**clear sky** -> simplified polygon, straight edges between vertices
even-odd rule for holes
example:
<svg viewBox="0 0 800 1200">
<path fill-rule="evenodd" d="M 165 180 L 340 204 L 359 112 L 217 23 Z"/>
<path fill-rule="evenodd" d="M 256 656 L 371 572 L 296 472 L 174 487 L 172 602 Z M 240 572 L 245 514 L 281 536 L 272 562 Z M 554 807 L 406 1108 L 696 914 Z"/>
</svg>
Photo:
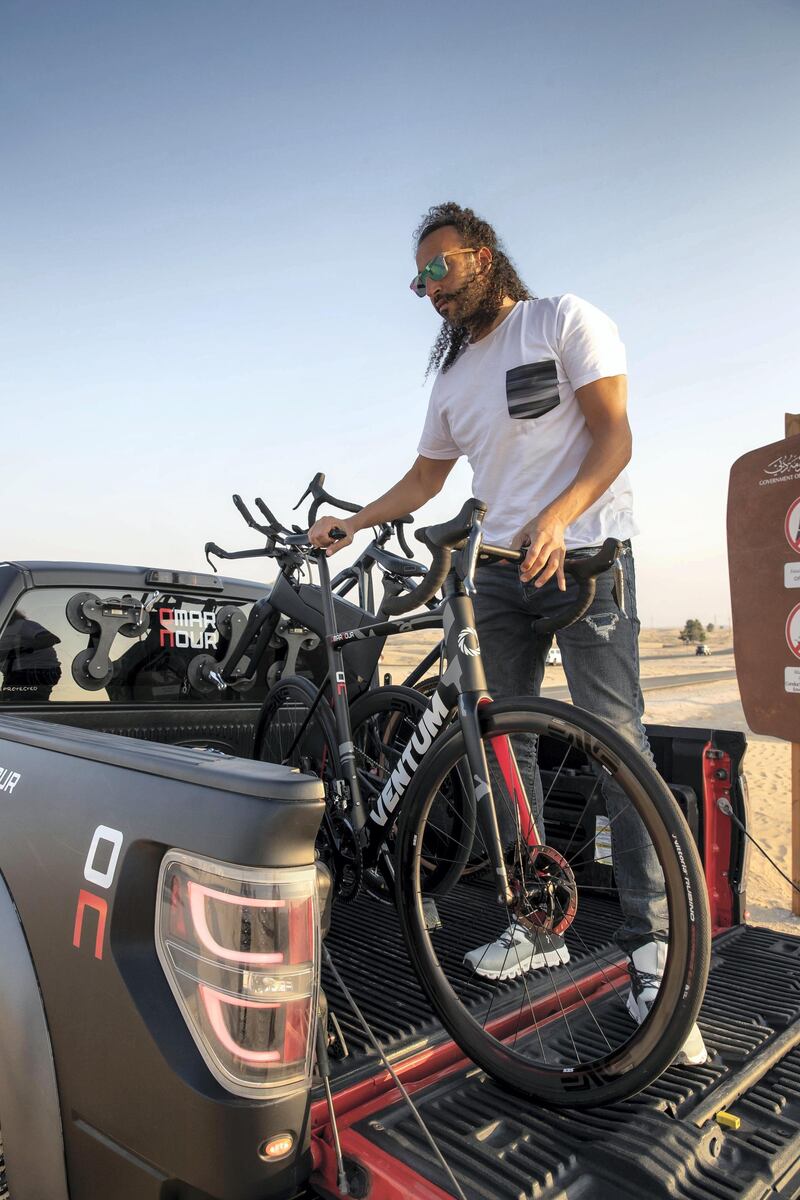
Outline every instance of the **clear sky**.
<svg viewBox="0 0 800 1200">
<path fill-rule="evenodd" d="M 407 290 L 413 269 L 411 231 L 428 205 L 448 198 L 474 207 L 497 227 L 527 284 L 541 296 L 575 291 L 613 315 L 628 348 L 641 618 L 650 625 L 728 618 L 725 513 L 728 468 L 741 453 L 782 436 L 784 410 L 799 411 L 798 348 L 800 7 L 796 0 L 612 0 L 428 3 L 139 0 L 134 4 L 6 0 L 0 13 L 2 322 L 2 557 L 83 559 L 199 569 L 205 540 L 241 546 L 250 540 L 228 497 L 261 495 L 284 517 L 314 471 L 325 470 L 331 488 L 366 503 L 398 478 L 412 462 L 428 396 L 423 373 L 438 319 Z M 422 517 L 451 516 L 470 492 L 470 471 L 461 466 Z"/>
</svg>

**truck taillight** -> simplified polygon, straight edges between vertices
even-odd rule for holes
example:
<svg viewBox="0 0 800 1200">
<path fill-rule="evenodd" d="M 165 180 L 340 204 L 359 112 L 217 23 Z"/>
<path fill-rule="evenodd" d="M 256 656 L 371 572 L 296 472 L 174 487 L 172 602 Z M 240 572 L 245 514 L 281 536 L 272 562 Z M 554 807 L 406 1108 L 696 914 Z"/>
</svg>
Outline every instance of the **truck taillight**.
<svg viewBox="0 0 800 1200">
<path fill-rule="evenodd" d="M 159 959 L 186 1023 L 210 1071 L 225 1088 L 237 1095 L 268 1099 L 280 1097 L 310 1084 L 314 1026 L 319 978 L 319 918 L 316 868 L 249 868 L 202 858 L 172 849 L 166 854 L 160 870 L 155 933 Z"/>
</svg>

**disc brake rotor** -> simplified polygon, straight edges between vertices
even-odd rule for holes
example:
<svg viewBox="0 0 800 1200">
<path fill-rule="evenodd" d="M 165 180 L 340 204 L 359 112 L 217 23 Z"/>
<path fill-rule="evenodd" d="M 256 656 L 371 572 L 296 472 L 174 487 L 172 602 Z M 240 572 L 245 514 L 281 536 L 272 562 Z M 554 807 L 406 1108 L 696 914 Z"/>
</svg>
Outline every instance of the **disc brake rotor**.
<svg viewBox="0 0 800 1200">
<path fill-rule="evenodd" d="M 524 870 L 518 865 L 509 872 L 511 886 L 514 897 L 511 910 L 516 922 L 534 932 L 541 931 L 561 935 L 572 924 L 578 909 L 578 890 L 573 871 L 564 857 L 556 850 L 546 845 L 527 849 Z"/>
</svg>

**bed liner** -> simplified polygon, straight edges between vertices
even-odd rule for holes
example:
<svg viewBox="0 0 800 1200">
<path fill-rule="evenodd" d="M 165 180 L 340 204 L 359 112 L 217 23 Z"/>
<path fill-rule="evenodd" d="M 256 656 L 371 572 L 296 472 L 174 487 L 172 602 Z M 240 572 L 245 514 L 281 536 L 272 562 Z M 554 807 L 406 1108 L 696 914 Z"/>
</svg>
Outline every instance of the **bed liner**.
<svg viewBox="0 0 800 1200">
<path fill-rule="evenodd" d="M 800 1197 L 800 938 L 742 924 L 717 935 L 700 1025 L 712 1058 L 702 1067 L 671 1068 L 651 1087 L 630 1101 L 591 1110 L 549 1110 L 506 1092 L 460 1054 L 437 1024 L 409 968 L 393 912 L 370 905 L 370 923 L 358 903 L 338 909 L 330 939 L 331 952 L 384 1049 L 406 1085 L 469 1200 L 659 1200 L 773 1200 Z M 352 1194 L 379 1200 L 440 1200 L 454 1192 L 398 1091 L 353 1021 L 333 982 L 325 980 L 328 997 L 346 1031 L 352 1054 L 336 1066 L 335 1102 Z M 320 1195 L 338 1196 L 324 1103 L 317 1100 L 311 1113 L 318 1168 L 312 1183 Z M 596 952 L 607 946 L 618 916 L 612 905 L 599 902 L 584 909 L 584 940 Z M 715 1118 L 720 1111 L 740 1120 L 739 1128 L 722 1128 Z"/>
</svg>

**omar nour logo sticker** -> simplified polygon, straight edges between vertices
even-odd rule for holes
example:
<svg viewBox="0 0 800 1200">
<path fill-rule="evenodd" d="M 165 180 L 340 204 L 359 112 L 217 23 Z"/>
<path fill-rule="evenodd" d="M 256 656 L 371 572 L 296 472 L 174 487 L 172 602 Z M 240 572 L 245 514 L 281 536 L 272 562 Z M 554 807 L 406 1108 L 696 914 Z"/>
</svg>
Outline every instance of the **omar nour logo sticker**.
<svg viewBox="0 0 800 1200">
<path fill-rule="evenodd" d="M 219 636 L 216 626 L 215 614 L 210 611 L 195 609 L 183 609 L 175 607 L 160 607 L 158 611 L 159 623 L 159 647 L 166 648 L 214 649 L 218 644 Z"/>
</svg>

